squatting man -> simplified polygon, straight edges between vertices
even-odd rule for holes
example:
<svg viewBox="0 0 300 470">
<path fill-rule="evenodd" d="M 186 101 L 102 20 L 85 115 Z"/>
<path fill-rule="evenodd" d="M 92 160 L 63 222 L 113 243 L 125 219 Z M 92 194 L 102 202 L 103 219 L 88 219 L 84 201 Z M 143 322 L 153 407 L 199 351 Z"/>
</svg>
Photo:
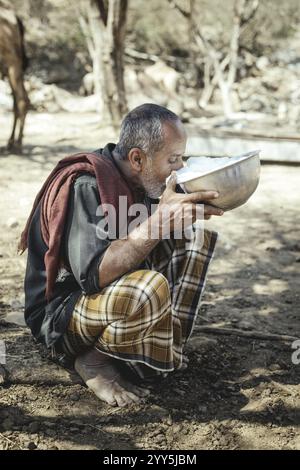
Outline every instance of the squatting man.
<svg viewBox="0 0 300 470">
<path fill-rule="evenodd" d="M 37 196 L 20 241 L 20 251 L 29 250 L 25 280 L 25 320 L 37 340 L 45 344 L 55 358 L 65 365 L 70 362 L 88 387 L 102 400 L 114 406 L 125 406 L 139 401 L 148 395 L 147 382 L 186 366 L 185 346 L 191 334 L 198 312 L 208 267 L 214 252 L 217 234 L 197 225 L 200 206 L 203 219 L 222 215 L 223 211 L 207 203 L 219 194 L 210 190 L 185 194 L 176 183 L 176 170 L 182 169 L 187 137 L 184 127 L 178 116 L 166 108 L 153 104 L 144 104 L 134 109 L 126 115 L 122 123 L 118 142 L 89 153 L 80 153 L 63 158 L 51 172 Z M 123 237 L 124 213 L 119 203 L 120 198 L 127 201 L 129 209 L 125 217 L 125 227 L 132 226 L 133 215 L 129 208 L 137 203 L 149 208 L 147 216 Z M 115 208 L 116 221 L 113 234 L 99 237 L 99 224 L 107 222 L 107 207 Z M 184 229 L 178 237 L 178 221 L 191 228 L 189 240 Z M 150 208 L 153 204 L 157 207 L 153 213 Z"/>
</svg>

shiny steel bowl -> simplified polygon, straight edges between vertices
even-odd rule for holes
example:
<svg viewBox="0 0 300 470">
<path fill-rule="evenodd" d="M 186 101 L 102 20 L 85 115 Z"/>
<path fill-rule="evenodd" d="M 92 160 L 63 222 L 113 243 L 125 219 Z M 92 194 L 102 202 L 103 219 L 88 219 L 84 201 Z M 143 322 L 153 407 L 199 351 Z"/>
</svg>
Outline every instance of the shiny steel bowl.
<svg viewBox="0 0 300 470">
<path fill-rule="evenodd" d="M 224 164 L 220 167 L 207 172 L 202 176 L 191 178 L 182 182 L 186 192 L 190 193 L 203 190 L 215 190 L 219 192 L 218 199 L 208 201 L 208 203 L 225 211 L 228 211 L 238 207 L 245 203 L 255 191 L 258 185 L 260 174 L 260 166 L 259 151 L 254 151 L 240 157 L 228 158 L 228 162 Z M 197 157 L 193 157 L 187 161 L 189 167 L 189 161 L 196 165 Z M 218 158 L 216 157 L 206 157 L 209 158 Z M 195 168 L 194 165 L 189 168 Z"/>
</svg>

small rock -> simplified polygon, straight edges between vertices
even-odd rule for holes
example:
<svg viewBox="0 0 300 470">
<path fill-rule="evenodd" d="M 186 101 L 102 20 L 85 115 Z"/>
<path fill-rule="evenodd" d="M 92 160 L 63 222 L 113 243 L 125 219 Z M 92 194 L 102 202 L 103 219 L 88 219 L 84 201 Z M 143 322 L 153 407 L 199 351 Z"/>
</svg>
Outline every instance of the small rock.
<svg viewBox="0 0 300 470">
<path fill-rule="evenodd" d="M 243 321 L 240 321 L 238 325 L 239 327 L 240 328 L 246 330 L 251 330 L 253 329 L 253 325 L 249 322 L 245 321 L 241 320 Z"/>
<path fill-rule="evenodd" d="M 264 70 L 269 66 L 270 62 L 268 58 L 269 57 L 261 56 L 256 60 L 256 67 L 260 70 Z"/>
<path fill-rule="evenodd" d="M 169 415 L 165 421 L 165 422 L 168 426 L 172 426 L 173 422 L 172 417 Z"/>
<path fill-rule="evenodd" d="M 161 434 L 161 430 L 162 429 L 158 428 L 156 429 L 151 433 L 151 437 L 153 438 L 156 437 L 156 436 Z"/>
<path fill-rule="evenodd" d="M 28 443 L 27 448 L 30 450 L 35 450 L 37 447 L 37 445 L 32 441 Z"/>
<path fill-rule="evenodd" d="M 156 444 L 160 444 L 164 442 L 166 440 L 164 434 L 158 434 L 158 435 L 153 438 L 153 439 Z"/>
<path fill-rule="evenodd" d="M 208 350 L 212 348 L 218 344 L 217 340 L 212 338 L 210 338 L 206 337 L 202 335 L 200 336 L 195 336 L 190 339 L 188 344 L 187 347 L 189 351 L 196 351 L 201 350 L 199 351 Z"/>
<path fill-rule="evenodd" d="M 281 366 L 279 364 L 275 363 L 276 364 L 271 364 L 269 367 L 270 370 L 273 371 L 277 371 L 281 370 Z"/>
<path fill-rule="evenodd" d="M 179 433 L 180 433 L 182 429 L 182 425 L 180 424 L 175 424 L 172 428 L 172 430 L 174 434 Z"/>
<path fill-rule="evenodd" d="M 30 395 L 32 396 L 28 396 L 27 399 L 31 401 L 35 401 L 38 400 L 38 396 L 36 395 Z"/>
<path fill-rule="evenodd" d="M 6 224 L 8 228 L 13 229 L 11 228 L 16 228 L 19 224 L 18 220 L 14 218 L 10 218 L 8 219 Z"/>
</svg>

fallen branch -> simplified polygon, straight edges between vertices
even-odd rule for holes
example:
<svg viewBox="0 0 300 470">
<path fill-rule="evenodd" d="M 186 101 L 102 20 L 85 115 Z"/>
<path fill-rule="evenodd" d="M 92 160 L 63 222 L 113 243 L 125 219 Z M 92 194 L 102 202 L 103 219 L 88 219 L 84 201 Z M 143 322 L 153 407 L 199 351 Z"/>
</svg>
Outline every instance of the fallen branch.
<svg viewBox="0 0 300 470">
<path fill-rule="evenodd" d="M 299 339 L 299 338 L 293 336 L 276 334 L 266 333 L 259 332 L 254 330 L 248 331 L 238 329 L 228 328 L 223 328 L 215 326 L 195 326 L 195 332 L 199 332 L 208 333 L 219 335 L 232 335 L 245 337 L 255 339 L 262 339 L 272 341 L 277 341 L 292 342 Z"/>
</svg>

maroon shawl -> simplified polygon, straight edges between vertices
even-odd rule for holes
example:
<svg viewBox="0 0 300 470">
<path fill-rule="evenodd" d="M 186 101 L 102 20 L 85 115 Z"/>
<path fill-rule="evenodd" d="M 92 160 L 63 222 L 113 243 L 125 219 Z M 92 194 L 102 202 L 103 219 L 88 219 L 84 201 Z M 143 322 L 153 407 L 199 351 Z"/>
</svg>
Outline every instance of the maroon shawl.
<svg viewBox="0 0 300 470">
<path fill-rule="evenodd" d="M 39 203 L 41 202 L 41 218 L 40 220 L 42 237 L 48 248 L 44 259 L 46 271 L 46 296 L 48 300 L 50 299 L 59 269 L 61 260 L 60 257 L 62 241 L 68 206 L 69 197 L 72 184 L 80 173 L 88 173 L 95 175 L 100 196 L 101 204 L 111 204 L 116 208 L 117 221 L 119 216 L 118 211 L 119 196 L 127 196 L 128 207 L 134 202 L 134 197 L 129 187 L 116 166 L 111 160 L 103 155 L 97 155 L 93 153 L 79 153 L 60 160 L 48 177 L 36 197 L 29 217 L 24 230 L 21 235 L 19 246 L 19 250 L 23 253 L 27 247 L 28 232 L 33 215 Z"/>
</svg>

